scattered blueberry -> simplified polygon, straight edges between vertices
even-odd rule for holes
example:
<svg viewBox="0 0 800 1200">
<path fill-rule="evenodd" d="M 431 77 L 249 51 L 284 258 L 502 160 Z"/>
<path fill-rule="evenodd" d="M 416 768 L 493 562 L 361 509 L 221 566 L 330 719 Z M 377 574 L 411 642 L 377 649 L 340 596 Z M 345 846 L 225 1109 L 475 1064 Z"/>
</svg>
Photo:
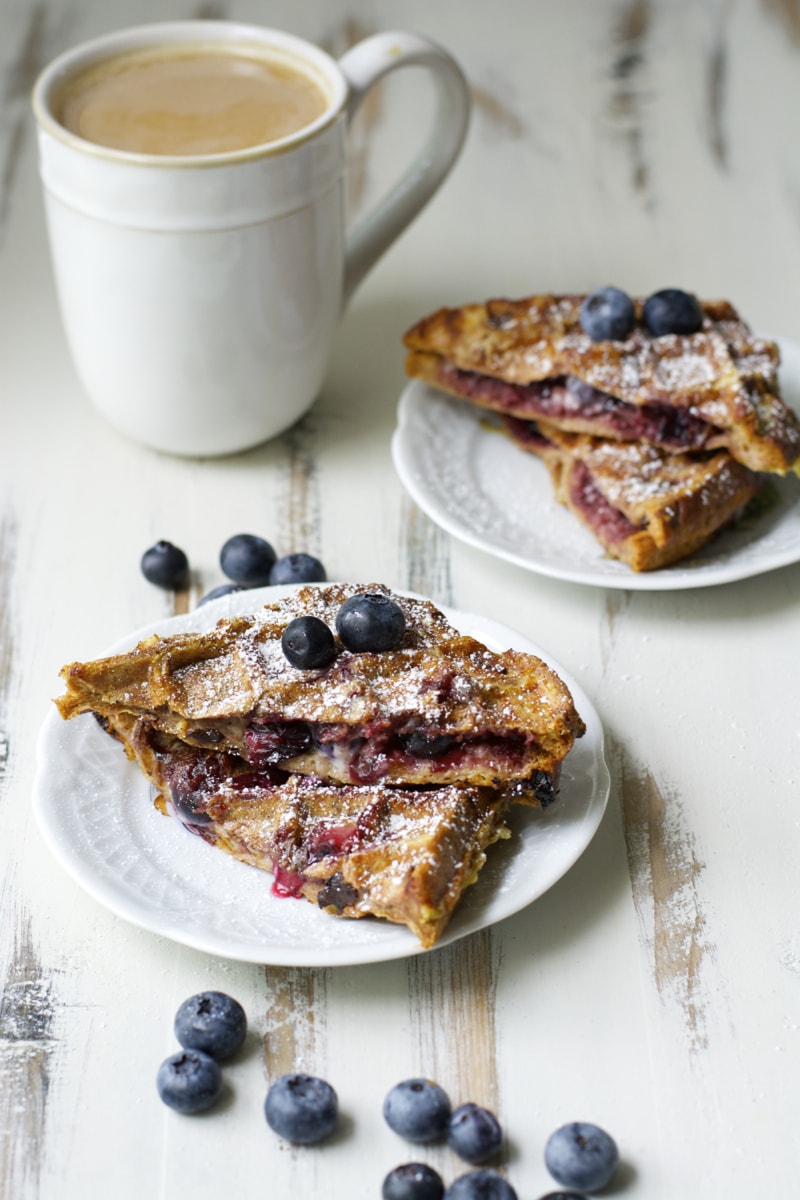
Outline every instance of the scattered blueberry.
<svg viewBox="0 0 800 1200">
<path fill-rule="evenodd" d="M 594 342 L 609 340 L 621 341 L 626 339 L 634 329 L 636 318 L 634 303 L 628 295 L 620 289 L 610 286 L 593 291 L 582 303 L 580 317 L 582 328 Z"/>
<path fill-rule="evenodd" d="M 293 1143 L 308 1144 L 320 1141 L 329 1135 L 336 1127 L 338 1119 L 338 1102 L 335 1090 L 323 1079 L 303 1074 L 287 1074 L 277 1079 L 270 1088 L 265 1101 L 265 1115 L 268 1124 L 273 1131 Z"/>
<path fill-rule="evenodd" d="M 336 618 L 336 628 L 343 644 L 349 651 L 383 651 L 396 648 L 402 640 L 405 630 L 405 618 L 399 606 L 387 596 L 380 593 L 361 593 L 351 597 L 339 608 Z"/>
<path fill-rule="evenodd" d="M 499 1151 L 502 1141 L 502 1130 L 495 1116 L 488 1110 L 471 1102 L 462 1105 L 453 1112 L 448 1125 L 447 1142 L 451 1149 L 467 1162 L 476 1164 L 485 1162 Z"/>
<path fill-rule="evenodd" d="M 156 1084 L 160 1098 L 166 1105 L 181 1113 L 194 1113 L 206 1110 L 216 1102 L 222 1089 L 222 1072 L 216 1060 L 201 1050 L 193 1049 L 184 1049 L 168 1057 L 158 1069 Z"/>
<path fill-rule="evenodd" d="M 269 583 L 273 585 L 293 584 L 307 582 L 322 582 L 326 580 L 326 571 L 319 559 L 307 553 L 297 552 L 278 558 L 273 565 L 270 572 Z"/>
<path fill-rule="evenodd" d="M 444 1192 L 444 1185 L 440 1175 L 428 1165 L 420 1163 L 408 1163 L 397 1167 L 385 1177 L 382 1189 L 382 1200 L 442 1200 Z"/>
<path fill-rule="evenodd" d="M 189 561 L 184 551 L 165 540 L 159 540 L 142 555 L 140 566 L 145 578 L 151 583 L 166 589 L 178 589 L 186 582 L 189 571 Z"/>
<path fill-rule="evenodd" d="M 240 1003 L 226 994 L 218 991 L 207 991 L 196 994 L 184 1001 L 178 1009 L 174 1021 L 174 1032 L 182 1047 L 200 1050 L 218 1060 L 229 1058 L 243 1043 L 247 1027 L 246 1015 Z"/>
<path fill-rule="evenodd" d="M 412 1078 L 396 1084 L 387 1094 L 383 1106 L 384 1119 L 394 1132 L 412 1142 L 432 1142 L 445 1134 L 451 1113 L 451 1104 L 448 1096 L 438 1084 L 423 1078 Z"/>
<path fill-rule="evenodd" d="M 231 583 L 217 586 L 204 595 L 198 602 L 198 607 L 227 594 L 239 592 L 245 589 L 239 584 Z"/>
<path fill-rule="evenodd" d="M 275 551 L 267 541 L 255 535 L 247 534 L 237 534 L 228 539 L 223 546 L 220 555 L 220 565 L 223 573 L 235 582 L 247 588 L 263 586 L 270 582 L 270 572 L 276 560 Z"/>
<path fill-rule="evenodd" d="M 518 1200 L 516 1191 L 503 1177 L 491 1170 L 481 1169 L 461 1175 L 449 1186 L 444 1195 L 444 1200 Z"/>
<path fill-rule="evenodd" d="M 697 332 L 702 327 L 703 313 L 699 303 L 694 296 L 679 289 L 665 289 L 651 295 L 645 302 L 642 315 L 644 324 L 650 334 L 655 337 L 671 334 L 686 335 Z"/>
<path fill-rule="evenodd" d="M 570 1191 L 566 1192 L 562 1191 L 548 1193 L 539 1198 L 542 1200 L 586 1200 L 585 1196 L 581 1193 Z"/>
<path fill-rule="evenodd" d="M 327 625 L 320 619 L 312 616 L 301 616 L 292 620 L 282 633 L 281 644 L 284 655 L 291 665 L 300 669 L 315 669 L 324 667 L 330 664 L 336 656 L 336 648 L 333 634 Z"/>
<path fill-rule="evenodd" d="M 619 1159 L 617 1147 L 614 1141 L 604 1130 L 590 1123 L 576 1122 L 564 1125 L 551 1134 L 545 1148 L 545 1163 L 550 1173 L 557 1182 L 568 1188 L 595 1191 L 605 1186 L 615 1174 Z"/>
</svg>

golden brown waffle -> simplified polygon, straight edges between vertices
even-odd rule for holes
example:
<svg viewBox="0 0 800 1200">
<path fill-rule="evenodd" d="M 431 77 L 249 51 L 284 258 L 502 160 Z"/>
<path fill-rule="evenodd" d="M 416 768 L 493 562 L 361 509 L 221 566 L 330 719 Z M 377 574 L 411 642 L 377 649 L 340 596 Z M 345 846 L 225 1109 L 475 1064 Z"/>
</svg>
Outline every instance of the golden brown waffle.
<svg viewBox="0 0 800 1200">
<path fill-rule="evenodd" d="M 196 746 L 234 751 L 255 766 L 271 765 L 339 784 L 512 786 L 519 800 L 535 802 L 556 788 L 560 764 L 584 726 L 565 684 L 537 657 L 515 651 L 493 652 L 473 638 L 459 634 L 430 602 L 395 595 L 379 585 L 336 585 L 303 588 L 253 615 L 221 620 L 211 632 L 149 638 L 127 653 L 87 663 L 73 663 L 61 671 L 68 691 L 55 702 L 65 719 L 90 710 L 112 721 L 125 714 Z M 406 633 L 399 649 L 377 653 L 352 653 L 341 647 L 329 668 L 299 671 L 288 663 L 281 649 L 281 634 L 291 619 L 308 613 L 323 619 L 333 630 L 337 609 L 350 595 L 369 591 L 390 594 L 406 615 Z"/>
<path fill-rule="evenodd" d="M 348 918 L 372 916 L 407 926 L 427 949 L 438 940 L 466 888 L 476 880 L 490 843 L 510 835 L 503 821 L 504 801 L 493 789 L 449 786 L 415 790 L 384 786 L 330 786 L 310 777 L 288 774 L 270 767 L 258 772 L 236 755 L 196 748 L 124 715 L 106 728 L 120 739 L 158 792 L 157 807 L 173 812 L 191 831 L 245 863 L 273 873 L 273 893 L 287 898 L 302 897 L 333 915 Z"/>
<path fill-rule="evenodd" d="M 524 419 L 544 420 L 563 430 L 626 441 L 644 441 L 674 451 L 723 448 L 751 470 L 782 473 L 800 469 L 800 421 L 780 398 L 777 374 L 780 353 L 774 343 L 755 337 L 733 307 L 725 301 L 703 301 L 703 328 L 691 335 L 650 336 L 640 322 L 643 300 L 636 301 L 637 326 L 626 340 L 593 342 L 580 325 L 581 295 L 539 295 L 516 301 L 498 300 L 438 311 L 420 321 L 405 335 L 408 374 L 477 405 Z"/>
<path fill-rule="evenodd" d="M 506 425 L 513 439 L 545 460 L 557 498 L 587 526 L 611 556 L 620 559 L 638 572 L 669 566 L 695 552 L 737 516 L 743 506 L 755 495 L 764 480 L 720 450 L 701 454 L 668 454 L 648 444 L 618 442 L 565 432 L 543 422 L 529 423 L 506 417 Z"/>
</svg>

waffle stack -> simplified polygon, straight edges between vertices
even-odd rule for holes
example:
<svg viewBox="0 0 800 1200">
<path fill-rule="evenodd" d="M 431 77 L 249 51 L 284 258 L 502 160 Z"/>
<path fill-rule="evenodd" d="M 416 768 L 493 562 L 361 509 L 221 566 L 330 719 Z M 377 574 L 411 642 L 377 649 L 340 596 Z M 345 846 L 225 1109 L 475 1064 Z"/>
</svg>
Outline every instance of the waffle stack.
<svg viewBox="0 0 800 1200">
<path fill-rule="evenodd" d="M 702 322 L 696 333 L 652 336 L 642 323 L 643 300 L 635 300 L 636 324 L 624 340 L 593 341 L 580 324 L 584 295 L 539 295 L 516 301 L 498 300 L 438 311 L 420 321 L 405 335 L 408 373 L 449 394 L 500 414 L 512 439 L 545 461 L 558 499 L 588 527 L 609 554 L 641 572 L 668 566 L 699 549 L 734 519 L 763 484 L 765 476 L 799 469 L 800 423 L 780 397 L 778 382 L 779 351 L 775 344 L 755 337 L 733 307 L 725 301 L 701 302 Z"/>
<path fill-rule="evenodd" d="M 359 588 L 340 584 L 304 588 L 254 614 L 221 621 L 209 632 L 147 639 L 128 653 L 63 668 L 66 691 L 55 703 L 65 720 L 92 712 L 156 787 L 159 807 L 174 814 L 188 829 L 248 864 L 271 871 L 278 895 L 304 897 L 335 916 L 375 916 L 407 925 L 427 948 L 438 940 L 466 887 L 477 879 L 488 845 L 509 835 L 503 817 L 512 802 L 544 806 L 556 797 L 561 762 L 585 728 L 566 686 L 541 659 L 514 651 L 495 652 L 457 631 L 431 603 L 396 595 L 379 585 Z M 406 633 L 393 651 L 353 653 L 337 643 L 336 658 L 327 667 L 303 671 L 289 664 L 280 645 L 284 629 L 297 616 L 314 615 L 334 628 L 337 609 L 360 590 L 389 596 L 403 611 Z"/>
</svg>

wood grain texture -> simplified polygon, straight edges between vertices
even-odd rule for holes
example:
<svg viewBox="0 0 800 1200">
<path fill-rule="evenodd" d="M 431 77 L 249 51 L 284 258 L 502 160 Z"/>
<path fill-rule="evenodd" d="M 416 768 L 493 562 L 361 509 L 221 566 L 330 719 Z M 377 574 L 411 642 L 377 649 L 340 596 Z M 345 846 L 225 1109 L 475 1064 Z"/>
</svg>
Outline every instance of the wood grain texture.
<svg viewBox="0 0 800 1200">
<path fill-rule="evenodd" d="M 302 551 L 318 557 L 322 555 L 324 533 L 319 471 L 319 458 L 321 427 L 317 415 L 312 412 L 300 421 L 280 439 L 284 450 L 283 461 L 280 467 L 275 516 L 276 537 L 280 539 L 276 551 L 279 555 Z"/>
<path fill-rule="evenodd" d="M 625 144 L 630 164 L 632 186 L 637 193 L 645 193 L 648 189 L 650 169 L 646 151 L 647 137 L 644 125 L 647 96 L 647 44 L 653 20 L 653 7 L 649 0 L 630 0 L 622 6 L 612 26 L 611 38 L 610 88 L 608 108 L 608 116 L 615 133 Z"/>
<path fill-rule="evenodd" d="M 317 1075 L 324 1072 L 328 970 L 266 967 L 264 971 L 265 997 L 263 1051 L 267 1080 L 271 1082 L 280 1075 L 296 1071 Z"/>
<path fill-rule="evenodd" d="M 704 868 L 693 836 L 687 828 L 680 798 L 660 787 L 650 772 L 630 762 L 617 746 L 625 836 L 634 903 L 658 993 L 664 1003 L 676 1005 L 681 1012 L 688 1046 L 694 1054 L 708 1046 L 706 1012 L 709 997 L 704 985 L 704 971 L 714 953 L 702 897 L 701 880 Z"/>
<path fill-rule="evenodd" d="M 0 1161 L 0 1196 L 21 1199 L 38 1196 L 41 1162 L 45 1147 L 47 1105 L 55 1043 L 53 1031 L 54 1001 L 52 981 L 41 962 L 32 930 L 30 914 L 17 905 L 16 926 L 10 960 L 4 966 L 2 993 L 0 997 Z M 7 889 L 10 879 L 3 888 L 4 934 L 14 910 L 9 910 Z"/>
</svg>

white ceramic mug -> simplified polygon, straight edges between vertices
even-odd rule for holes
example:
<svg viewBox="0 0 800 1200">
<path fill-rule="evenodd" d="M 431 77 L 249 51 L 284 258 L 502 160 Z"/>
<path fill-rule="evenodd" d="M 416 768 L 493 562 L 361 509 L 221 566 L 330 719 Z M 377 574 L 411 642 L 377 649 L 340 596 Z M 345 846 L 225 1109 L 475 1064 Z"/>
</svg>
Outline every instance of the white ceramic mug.
<svg viewBox="0 0 800 1200">
<path fill-rule="evenodd" d="M 285 430 L 311 406 L 321 386 L 343 304 L 368 271 L 439 187 L 459 154 L 469 118 L 469 92 L 459 67 L 443 49 L 414 34 L 389 31 L 363 40 L 337 62 L 312 44 L 278 31 L 229 22 L 185 21 L 138 27 L 99 38 L 58 57 L 40 76 L 33 94 L 49 235 L 61 309 L 71 351 L 85 390 L 99 411 L 121 432 L 156 449 L 179 455 L 216 456 L 251 448 Z M 324 88 L 329 103 L 321 117 L 295 134 L 259 147 L 202 157 L 151 155 L 126 152 L 91 143 L 67 130 L 55 116 L 54 102 L 69 78 L 120 53 L 172 44 L 243 44 L 282 53 L 311 70 Z M 386 73 L 407 65 L 426 67 L 436 83 L 437 106 L 427 143 L 383 200 L 345 237 L 346 134 L 348 123 L 371 87 Z"/>
</svg>

